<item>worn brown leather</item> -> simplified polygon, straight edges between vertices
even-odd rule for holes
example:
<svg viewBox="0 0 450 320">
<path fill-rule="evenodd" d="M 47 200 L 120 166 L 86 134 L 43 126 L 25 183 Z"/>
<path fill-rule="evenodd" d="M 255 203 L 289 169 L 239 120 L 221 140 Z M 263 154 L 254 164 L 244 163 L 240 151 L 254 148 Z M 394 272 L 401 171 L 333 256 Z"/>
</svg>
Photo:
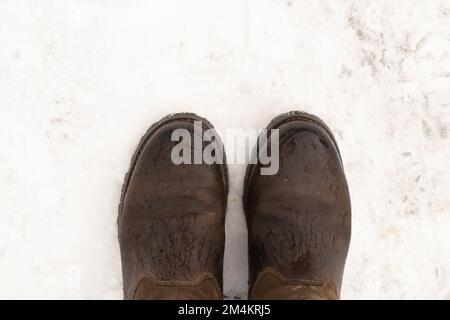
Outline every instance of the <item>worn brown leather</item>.
<svg viewBox="0 0 450 320">
<path fill-rule="evenodd" d="M 222 299 L 222 276 L 225 233 L 224 228 L 227 194 L 228 193 L 226 165 L 188 164 L 175 165 L 171 160 L 172 147 L 178 142 L 171 142 L 171 133 L 178 128 L 184 128 L 190 131 L 193 137 L 194 120 L 203 121 L 203 130 L 213 128 L 206 120 L 192 114 L 177 114 L 165 118 L 151 127 L 143 138 L 133 159 L 130 171 L 125 180 L 119 214 L 118 222 L 123 274 L 124 299 Z M 223 147 L 218 140 L 214 142 Z"/>
<path fill-rule="evenodd" d="M 250 299 L 339 299 L 345 262 L 350 241 L 351 225 L 351 210 L 349 192 L 338 148 L 331 132 L 323 122 L 316 117 L 301 112 L 292 112 L 278 117 L 269 125 L 268 129 L 279 129 L 280 143 L 280 169 L 276 175 L 268 176 L 260 175 L 260 164 L 248 166 L 245 182 L 243 202 L 247 218 L 249 233 Z"/>
<path fill-rule="evenodd" d="M 147 299 L 156 300 L 221 300 L 221 290 L 215 278 L 211 275 L 206 274 L 195 281 L 162 283 L 155 280 L 156 279 L 144 278 L 139 284 L 134 295 L 134 299 L 139 300 L 149 300 Z"/>
</svg>

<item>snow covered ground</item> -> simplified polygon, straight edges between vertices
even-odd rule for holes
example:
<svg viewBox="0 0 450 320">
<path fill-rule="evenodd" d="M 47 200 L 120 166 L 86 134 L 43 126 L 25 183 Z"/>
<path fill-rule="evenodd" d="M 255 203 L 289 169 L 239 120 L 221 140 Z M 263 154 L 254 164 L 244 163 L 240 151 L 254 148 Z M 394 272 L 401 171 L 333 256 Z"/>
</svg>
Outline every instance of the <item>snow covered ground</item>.
<svg viewBox="0 0 450 320">
<path fill-rule="evenodd" d="M 319 115 L 332 127 L 340 146 L 351 191 L 353 214 L 353 235 L 342 292 L 343 299 L 392 298 L 429 298 L 450 299 L 450 1 L 370 0 L 190 0 L 108 0 L 0 0 L 0 298 L 120 299 L 122 283 L 116 221 L 121 185 L 133 151 L 148 126 L 168 113 L 190 111 L 206 117 L 218 128 L 262 128 L 278 113 L 298 109 Z M 225 294 L 229 297 L 246 298 L 247 283 L 246 232 L 240 200 L 245 166 L 232 166 L 230 170 L 231 186 L 227 224 L 227 245 L 225 263 Z"/>
</svg>

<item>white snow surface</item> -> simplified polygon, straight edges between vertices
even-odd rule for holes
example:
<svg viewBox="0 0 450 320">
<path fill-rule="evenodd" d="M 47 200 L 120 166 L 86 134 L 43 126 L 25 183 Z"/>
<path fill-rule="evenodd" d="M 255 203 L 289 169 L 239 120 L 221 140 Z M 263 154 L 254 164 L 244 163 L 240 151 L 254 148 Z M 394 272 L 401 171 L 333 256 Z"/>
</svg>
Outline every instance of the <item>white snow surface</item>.
<svg viewBox="0 0 450 320">
<path fill-rule="evenodd" d="M 121 186 L 133 152 L 148 127 L 169 113 L 190 111 L 207 118 L 219 129 L 240 128 L 263 128 L 278 114 L 291 110 L 302 110 L 319 116 L 332 128 L 340 147 L 351 192 L 353 215 L 353 234 L 342 291 L 342 299 L 450 299 L 450 137 L 450 0 L 381 0 L 377 1 L 361 0 L 133 0 L 0 0 L 0 299 L 122 299 L 121 267 L 116 222 Z M 226 297 L 246 299 L 247 294 L 247 235 L 241 202 L 244 165 L 230 166 L 230 187 L 224 277 Z"/>
</svg>

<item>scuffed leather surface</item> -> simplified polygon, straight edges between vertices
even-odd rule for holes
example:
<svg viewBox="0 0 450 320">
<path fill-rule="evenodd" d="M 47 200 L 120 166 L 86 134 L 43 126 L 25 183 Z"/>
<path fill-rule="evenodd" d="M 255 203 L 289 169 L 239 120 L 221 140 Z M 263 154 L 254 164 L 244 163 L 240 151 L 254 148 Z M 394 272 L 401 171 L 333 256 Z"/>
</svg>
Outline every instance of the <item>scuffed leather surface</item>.
<svg viewBox="0 0 450 320">
<path fill-rule="evenodd" d="M 294 280 L 287 279 L 276 271 L 270 268 L 267 268 L 259 274 L 252 291 L 251 296 L 253 300 L 310 300 L 334 300 L 338 299 L 338 295 L 336 289 L 330 280 L 319 281 L 303 280 L 298 279 Z"/>
<path fill-rule="evenodd" d="M 317 123 L 308 120 L 295 119 L 280 124 L 280 169 L 278 174 L 271 176 L 251 175 L 247 185 L 247 199 L 244 199 L 249 230 L 250 292 L 251 299 L 262 295 L 257 291 L 251 290 L 260 272 L 267 268 L 275 270 L 286 279 L 323 283 L 329 279 L 339 294 L 350 239 L 351 227 L 351 213 L 349 192 L 338 150 L 328 132 Z M 295 299 L 295 295 L 289 298 Z"/>
<path fill-rule="evenodd" d="M 173 281 L 194 282 L 205 273 L 213 275 L 222 288 L 222 278 L 224 243 L 224 229 L 226 198 L 223 173 L 219 165 L 174 165 L 171 160 L 171 151 L 176 142 L 170 141 L 173 129 L 184 128 L 193 132 L 193 120 L 187 119 L 168 122 L 149 136 L 142 146 L 131 172 L 131 176 L 125 194 L 119 219 L 119 237 L 122 259 L 124 293 L 125 299 L 132 299 L 139 283 L 145 278 L 154 279 L 158 281 Z"/>
<path fill-rule="evenodd" d="M 145 278 L 140 281 L 134 294 L 133 299 L 138 300 L 222 300 L 222 295 L 219 284 L 218 284 L 213 275 L 204 274 L 199 278 L 193 281 L 189 281 L 185 282 L 181 281 L 176 281 L 160 282 L 150 278 Z"/>
</svg>

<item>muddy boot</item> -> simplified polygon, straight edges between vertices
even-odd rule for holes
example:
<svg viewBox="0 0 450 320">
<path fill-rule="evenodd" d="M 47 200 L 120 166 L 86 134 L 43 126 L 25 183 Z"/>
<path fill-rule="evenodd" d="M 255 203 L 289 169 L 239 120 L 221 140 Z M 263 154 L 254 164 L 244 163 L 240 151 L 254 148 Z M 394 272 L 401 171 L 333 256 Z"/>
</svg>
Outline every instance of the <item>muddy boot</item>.
<svg viewBox="0 0 450 320">
<path fill-rule="evenodd" d="M 177 114 L 165 118 L 151 127 L 142 140 L 133 158 L 130 171 L 125 179 L 119 211 L 118 223 L 123 275 L 124 295 L 125 299 L 162 299 L 167 300 L 190 299 L 222 299 L 222 280 L 224 245 L 224 224 L 228 187 L 226 166 L 218 164 L 174 164 L 171 157 L 173 148 L 180 143 L 171 141 L 172 132 L 176 129 L 186 129 L 194 143 L 194 121 L 202 121 L 201 132 L 213 128 L 206 120 L 192 114 Z M 194 144 L 187 149 L 193 162 Z M 223 151 L 223 146 L 217 138 L 213 143 Z M 205 142 L 200 142 L 200 148 L 205 148 Z"/>
<path fill-rule="evenodd" d="M 260 175 L 261 164 L 248 166 L 245 182 L 243 202 L 249 230 L 250 299 L 339 299 L 344 267 L 350 240 L 351 226 L 351 212 L 349 192 L 337 144 L 328 128 L 320 119 L 304 113 L 290 112 L 274 119 L 267 129 L 279 129 L 280 171 L 274 175 Z"/>
</svg>

